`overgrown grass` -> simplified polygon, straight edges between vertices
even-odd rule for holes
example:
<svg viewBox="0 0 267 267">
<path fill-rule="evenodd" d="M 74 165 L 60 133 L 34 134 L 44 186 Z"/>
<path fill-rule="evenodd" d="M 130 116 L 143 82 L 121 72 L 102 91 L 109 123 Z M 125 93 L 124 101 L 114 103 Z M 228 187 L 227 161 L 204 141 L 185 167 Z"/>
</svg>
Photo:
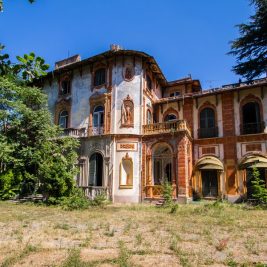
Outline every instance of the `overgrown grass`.
<svg viewBox="0 0 267 267">
<path fill-rule="evenodd" d="M 95 208 L 84 210 L 64 210 L 54 206 L 16 205 L 5 202 L 0 202 L 0 267 L 13 266 L 78 266 L 158 266 L 204 266 L 209 265 L 232 266 L 263 266 L 266 262 L 266 245 L 267 216 L 266 211 L 252 208 L 242 204 L 237 205 L 221 202 L 206 202 L 179 206 L 174 213 L 170 213 L 170 208 L 160 209 L 152 205 L 143 204 L 139 205 L 109 205 L 105 209 Z"/>
</svg>

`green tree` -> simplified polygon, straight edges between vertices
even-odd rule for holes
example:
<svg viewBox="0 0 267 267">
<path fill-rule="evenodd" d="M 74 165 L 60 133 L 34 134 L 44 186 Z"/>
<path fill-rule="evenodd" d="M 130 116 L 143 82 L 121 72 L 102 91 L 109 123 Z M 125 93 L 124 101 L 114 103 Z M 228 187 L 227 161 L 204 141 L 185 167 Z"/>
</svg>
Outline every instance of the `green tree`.
<svg viewBox="0 0 267 267">
<path fill-rule="evenodd" d="M 240 33 L 240 37 L 235 40 L 231 43 L 231 51 L 228 53 L 235 56 L 237 60 L 237 64 L 232 69 L 235 73 L 244 77 L 249 80 L 250 80 L 261 75 L 267 71 L 267 0 L 251 0 L 251 4 L 255 6 L 255 14 L 251 16 L 248 24 L 241 24 L 237 25 Z"/>
<path fill-rule="evenodd" d="M 56 126 L 51 123 L 52 119 L 47 107 L 47 96 L 38 88 L 29 86 L 14 77 L 0 77 L 0 149 L 1 176 L 7 174 L 6 184 L 0 184 L 0 191 L 6 190 L 13 181 L 9 181 L 21 176 L 19 187 L 19 194 L 26 194 L 40 192 L 47 196 L 61 197 L 69 195 L 75 183 L 74 178 L 76 171 L 75 165 L 77 161 L 77 155 L 76 151 L 78 144 L 74 138 L 68 137 L 60 137 L 61 130 Z"/>
<path fill-rule="evenodd" d="M 15 73 L 16 74 L 20 74 L 24 80 L 31 82 L 35 79 L 36 79 L 42 76 L 44 76 L 48 73 L 46 72 L 49 68 L 49 65 L 45 63 L 44 59 L 38 56 L 36 57 L 34 53 L 32 52 L 29 54 L 24 54 L 24 56 L 23 57 L 19 56 L 16 57 L 19 62 L 15 65 L 13 69 Z"/>
<path fill-rule="evenodd" d="M 252 182 L 251 180 L 252 186 L 252 195 L 255 200 L 260 204 L 267 204 L 267 189 L 264 181 L 260 178 L 260 174 L 257 168 L 255 167 L 253 167 L 252 176 Z"/>
<path fill-rule="evenodd" d="M 5 46 L 1 44 L 0 45 L 0 75 L 3 76 L 1 75 L 6 75 L 11 72 L 11 62 L 9 58 L 9 55 L 5 53 L 2 53 L 3 49 L 4 51 Z"/>
</svg>

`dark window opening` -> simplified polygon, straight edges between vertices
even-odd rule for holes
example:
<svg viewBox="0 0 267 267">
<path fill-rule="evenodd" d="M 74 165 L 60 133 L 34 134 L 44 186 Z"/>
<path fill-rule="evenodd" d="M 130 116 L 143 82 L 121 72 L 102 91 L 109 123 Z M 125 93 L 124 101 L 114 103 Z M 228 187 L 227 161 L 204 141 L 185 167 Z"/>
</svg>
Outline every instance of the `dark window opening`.
<svg viewBox="0 0 267 267">
<path fill-rule="evenodd" d="M 170 93 L 170 97 L 179 96 L 180 94 L 180 92 L 179 91 L 175 91 L 177 92 Z"/>
<path fill-rule="evenodd" d="M 90 158 L 89 163 L 89 186 L 102 186 L 103 167 L 103 159 L 102 155 L 98 153 L 94 153 Z"/>
<path fill-rule="evenodd" d="M 215 113 L 213 109 L 211 108 L 204 108 L 200 113 L 200 123 L 199 134 L 199 138 L 206 138 L 217 137 L 218 135 L 218 129 L 215 124 Z"/>
<path fill-rule="evenodd" d="M 203 197 L 217 197 L 218 195 L 218 183 L 217 170 L 203 170 L 201 171 L 202 183 L 202 193 Z"/>
<path fill-rule="evenodd" d="M 172 121 L 177 119 L 176 115 L 172 114 L 168 114 L 165 118 L 165 122 Z"/>
<path fill-rule="evenodd" d="M 94 86 L 99 86 L 104 84 L 106 79 L 106 70 L 103 68 L 96 70 L 94 77 Z"/>
<path fill-rule="evenodd" d="M 65 95 L 70 93 L 71 88 L 71 84 L 70 80 L 66 79 L 61 82 L 60 95 Z"/>
<path fill-rule="evenodd" d="M 149 75 L 147 75 L 147 89 L 151 91 L 152 89 L 152 81 Z"/>
<path fill-rule="evenodd" d="M 263 124 L 261 121 L 260 115 L 260 111 L 259 104 L 256 102 L 249 102 L 242 107 L 243 123 L 241 130 L 242 134 L 250 134 L 259 133 L 263 131 Z"/>
<path fill-rule="evenodd" d="M 168 163 L 165 168 L 165 171 L 166 177 L 165 177 L 168 183 L 172 183 L 172 164 L 170 163 Z"/>
</svg>

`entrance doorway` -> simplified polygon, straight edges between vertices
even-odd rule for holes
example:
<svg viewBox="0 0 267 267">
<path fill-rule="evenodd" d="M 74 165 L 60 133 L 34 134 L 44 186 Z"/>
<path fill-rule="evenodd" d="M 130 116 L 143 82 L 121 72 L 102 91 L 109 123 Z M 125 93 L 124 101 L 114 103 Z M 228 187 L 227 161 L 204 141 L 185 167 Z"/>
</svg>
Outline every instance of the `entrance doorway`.
<svg viewBox="0 0 267 267">
<path fill-rule="evenodd" d="M 157 147 L 153 154 L 153 175 L 154 185 L 159 185 L 163 183 L 163 182 L 167 182 L 172 183 L 172 154 L 170 149 L 167 145 L 163 144 L 162 144 Z"/>
<path fill-rule="evenodd" d="M 201 171 L 202 181 L 202 193 L 203 197 L 217 197 L 218 195 L 218 175 L 217 170 L 203 170 Z"/>
<path fill-rule="evenodd" d="M 103 158 L 101 154 L 99 153 L 95 153 L 91 155 L 89 162 L 89 186 L 102 186 L 103 174 Z"/>
</svg>

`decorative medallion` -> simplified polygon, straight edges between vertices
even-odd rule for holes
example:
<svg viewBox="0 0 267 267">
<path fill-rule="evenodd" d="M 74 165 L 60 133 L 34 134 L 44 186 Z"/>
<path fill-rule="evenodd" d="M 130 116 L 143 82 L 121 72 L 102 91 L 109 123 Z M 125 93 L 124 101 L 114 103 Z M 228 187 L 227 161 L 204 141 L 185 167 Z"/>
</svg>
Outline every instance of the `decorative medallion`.
<svg viewBox="0 0 267 267">
<path fill-rule="evenodd" d="M 123 70 L 123 77 L 125 81 L 129 81 L 133 80 L 135 73 L 135 71 L 134 66 L 130 65 L 126 65 Z"/>
</svg>

